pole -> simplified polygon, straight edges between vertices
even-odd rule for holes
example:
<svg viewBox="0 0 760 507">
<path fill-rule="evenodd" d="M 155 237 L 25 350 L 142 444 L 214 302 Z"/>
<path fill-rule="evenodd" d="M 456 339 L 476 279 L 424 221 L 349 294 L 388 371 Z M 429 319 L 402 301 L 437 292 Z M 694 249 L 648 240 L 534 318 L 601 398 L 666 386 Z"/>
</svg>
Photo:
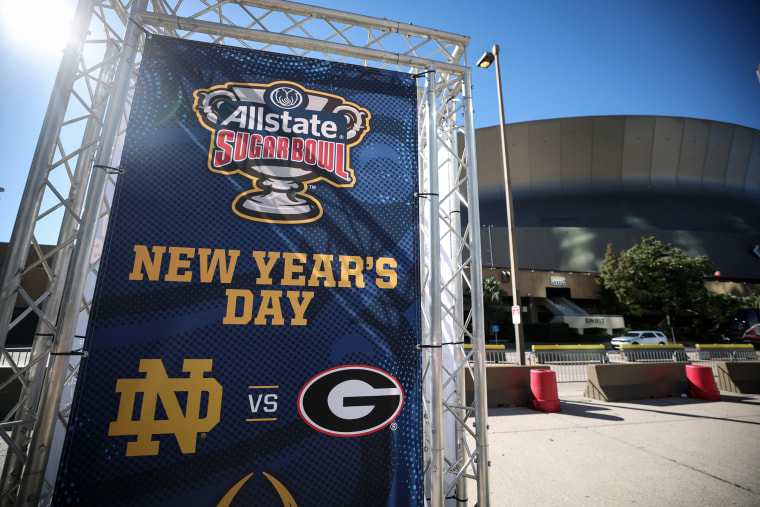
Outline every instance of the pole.
<svg viewBox="0 0 760 507">
<path fill-rule="evenodd" d="M 441 352 L 442 334 L 440 245 L 438 162 L 437 154 L 436 109 L 436 67 L 431 63 L 426 68 L 430 72 L 427 82 L 426 98 L 427 102 L 427 119 L 429 187 L 430 251 L 430 271 L 429 275 L 430 293 L 430 311 L 431 315 L 429 351 L 430 355 L 430 381 L 431 397 L 430 401 L 431 455 L 431 495 L 430 506 L 441 507 L 445 504 L 443 478 L 444 458 L 443 393 L 442 350 Z"/>
<path fill-rule="evenodd" d="M 71 350 L 86 274 L 90 266 L 89 261 L 98 225 L 97 219 L 105 192 L 107 175 L 102 168 L 93 171 L 86 196 L 82 224 L 78 232 L 78 238 L 71 262 L 71 271 L 64 290 L 60 320 L 57 324 L 56 333 L 52 346 L 54 354 L 48 367 L 48 378 L 42 393 L 40 406 L 48 408 L 39 415 L 29 446 L 29 455 L 19 487 L 17 506 L 35 506 L 39 503 L 56 424 L 58 417 L 63 384 L 67 376 L 70 357 L 67 353 Z M 100 144 L 94 166 L 107 166 L 112 162 L 119 126 L 129 89 L 130 78 L 137 54 L 141 31 L 137 22 L 130 18 L 111 96 L 107 109 Z M 145 11 L 148 0 L 138 0 L 132 4 L 132 15 Z"/>
<path fill-rule="evenodd" d="M 485 335 L 483 312 L 482 261 L 480 254 L 480 234 L 472 234 L 471 272 L 473 317 L 473 347 L 475 351 L 473 369 L 476 431 L 475 435 L 478 460 L 477 465 L 477 506 L 482 507 L 490 507 L 489 486 L 489 469 L 490 465 L 487 433 L 488 423 L 488 409 L 486 380 Z M 475 139 L 472 103 L 472 82 L 471 71 L 467 70 L 464 77 L 465 83 L 463 94 L 466 102 L 469 107 L 465 107 L 465 128 L 467 159 L 471 161 L 470 176 L 468 183 L 468 192 L 471 197 L 469 213 L 471 228 L 477 226 L 480 222 L 477 188 L 477 163 L 475 155 Z"/>
<path fill-rule="evenodd" d="M 493 252 L 492 239 L 491 234 L 493 225 L 489 225 L 488 228 L 489 242 L 490 262 L 490 267 L 494 268 Z"/>
<path fill-rule="evenodd" d="M 494 55 L 496 70 L 498 99 L 500 114 L 500 139 L 502 163 L 504 176 L 508 229 L 508 238 L 511 275 L 511 283 L 513 307 L 518 306 L 520 310 L 517 318 L 513 317 L 517 353 L 520 366 L 525 364 L 525 348 L 522 321 L 522 310 L 520 298 L 518 261 L 515 243 L 515 233 L 514 214 L 511 187 L 511 182 L 508 165 L 505 129 L 505 117 L 502 93 L 499 53 L 499 45 L 494 45 L 492 50 Z"/>
</svg>

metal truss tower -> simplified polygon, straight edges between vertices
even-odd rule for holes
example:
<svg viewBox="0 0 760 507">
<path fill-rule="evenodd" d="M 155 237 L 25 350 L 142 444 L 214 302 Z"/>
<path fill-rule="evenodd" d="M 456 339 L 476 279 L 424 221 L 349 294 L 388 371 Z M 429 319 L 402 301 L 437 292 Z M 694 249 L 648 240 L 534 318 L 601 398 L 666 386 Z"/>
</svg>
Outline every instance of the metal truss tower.
<svg viewBox="0 0 760 507">
<path fill-rule="evenodd" d="M 0 479 L 0 505 L 37 505 L 50 503 L 65 430 L 109 211 L 125 129 L 145 34 L 156 34 L 395 70 L 416 75 L 419 88 L 419 156 L 420 175 L 423 318 L 423 351 L 426 494 L 428 505 L 466 505 L 470 496 L 482 507 L 489 505 L 485 355 L 476 164 L 474 140 L 471 70 L 466 63 L 467 37 L 397 22 L 279 0 L 79 0 L 72 36 L 63 56 L 31 166 L 0 281 L 0 352 L 15 374 L 0 386 L 1 391 L 20 381 L 23 390 L 19 401 L 0 421 L 0 435 L 9 448 Z M 6 346 L 8 332 L 33 313 L 39 319 L 28 364 L 17 363 Z M 30 278 L 45 276 L 46 288 L 35 300 L 27 290 Z M 42 246 L 38 238 L 50 228 L 59 232 L 55 245 Z M 465 404 L 465 376 L 473 378 L 474 403 Z M 464 306 L 464 292 L 471 293 L 471 305 Z M 467 354 L 464 343 L 474 344 Z"/>
</svg>

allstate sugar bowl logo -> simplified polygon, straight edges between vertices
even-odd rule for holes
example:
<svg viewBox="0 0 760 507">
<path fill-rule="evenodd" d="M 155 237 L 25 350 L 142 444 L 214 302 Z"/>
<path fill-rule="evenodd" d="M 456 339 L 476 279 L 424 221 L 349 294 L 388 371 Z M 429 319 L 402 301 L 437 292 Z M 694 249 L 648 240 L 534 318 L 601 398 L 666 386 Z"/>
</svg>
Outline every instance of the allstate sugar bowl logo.
<svg viewBox="0 0 760 507">
<path fill-rule="evenodd" d="M 360 142 L 369 129 L 370 111 L 337 96 L 306 89 L 293 82 L 279 81 L 268 84 L 232 83 L 196 90 L 194 108 L 203 126 L 213 132 L 207 165 L 211 171 L 227 175 L 238 173 L 253 179 L 253 188 L 237 196 L 231 206 L 237 215 L 250 220 L 275 223 L 305 223 L 319 219 L 323 212 L 321 204 L 307 193 L 309 183 L 321 180 L 338 187 L 352 187 L 355 183 L 355 175 L 349 164 L 349 148 Z"/>
</svg>

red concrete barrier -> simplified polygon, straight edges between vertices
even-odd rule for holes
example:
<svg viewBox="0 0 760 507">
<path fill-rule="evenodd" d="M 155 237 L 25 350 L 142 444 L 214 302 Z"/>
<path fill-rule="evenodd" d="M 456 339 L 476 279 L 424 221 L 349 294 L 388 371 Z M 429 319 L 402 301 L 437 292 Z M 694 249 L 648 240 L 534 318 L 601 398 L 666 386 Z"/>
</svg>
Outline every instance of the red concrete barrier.
<svg viewBox="0 0 760 507">
<path fill-rule="evenodd" d="M 554 371 L 545 369 L 530 369 L 531 391 L 530 407 L 534 409 L 545 412 L 560 412 L 560 400 L 559 402 L 556 380 L 556 375 Z"/>
<path fill-rule="evenodd" d="M 686 365 L 686 373 L 688 381 L 688 395 L 693 398 L 701 399 L 711 401 L 720 401 L 720 393 L 717 389 L 711 366 L 698 365 Z"/>
</svg>

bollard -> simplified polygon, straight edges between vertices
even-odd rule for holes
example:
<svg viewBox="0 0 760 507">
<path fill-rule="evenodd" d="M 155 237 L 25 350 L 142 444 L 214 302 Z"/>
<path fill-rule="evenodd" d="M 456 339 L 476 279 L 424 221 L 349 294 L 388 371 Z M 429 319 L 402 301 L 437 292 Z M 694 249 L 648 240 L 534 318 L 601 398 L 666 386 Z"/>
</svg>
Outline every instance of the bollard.
<svg viewBox="0 0 760 507">
<path fill-rule="evenodd" d="M 693 398 L 701 399 L 711 401 L 720 401 L 720 393 L 716 386 L 711 366 L 695 365 L 686 365 L 686 371 L 688 382 L 688 395 Z"/>
<path fill-rule="evenodd" d="M 533 409 L 545 412 L 560 412 L 560 402 L 558 398 L 558 394 L 556 380 L 556 375 L 554 371 L 546 369 L 534 369 L 530 371 L 531 393 L 530 405 Z"/>
</svg>

